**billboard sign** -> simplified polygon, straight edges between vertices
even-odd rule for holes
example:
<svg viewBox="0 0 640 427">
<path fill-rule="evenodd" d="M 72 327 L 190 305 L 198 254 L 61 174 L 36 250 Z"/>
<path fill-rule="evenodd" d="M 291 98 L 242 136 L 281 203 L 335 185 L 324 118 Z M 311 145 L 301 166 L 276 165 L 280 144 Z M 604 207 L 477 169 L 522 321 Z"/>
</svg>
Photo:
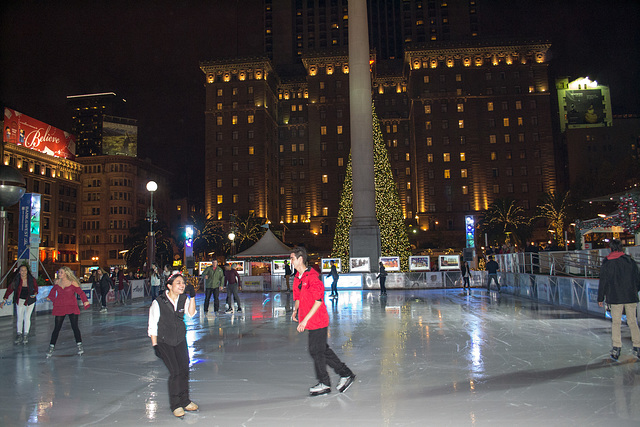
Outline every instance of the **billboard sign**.
<svg viewBox="0 0 640 427">
<path fill-rule="evenodd" d="M 567 125 L 590 125 L 603 124 L 605 120 L 603 96 L 599 89 L 584 89 L 582 90 L 568 90 L 565 92 L 567 113 Z"/>
<path fill-rule="evenodd" d="M 103 121 L 102 151 L 104 155 L 123 155 L 133 157 L 137 157 L 137 128 L 136 121 L 132 119 L 125 119 L 113 118 L 106 116 Z"/>
<path fill-rule="evenodd" d="M 23 146 L 30 149 L 41 152 L 48 155 L 73 160 L 75 159 L 75 137 L 71 134 L 35 119 L 9 108 L 4 108 L 4 130 L 3 137 L 5 142 Z"/>
<path fill-rule="evenodd" d="M 37 247 L 40 241 L 40 213 L 41 195 L 36 193 L 26 193 L 21 197 L 19 205 L 19 219 L 18 248 L 18 255 L 19 259 L 29 259 L 28 249 L 33 245 Z"/>
</svg>

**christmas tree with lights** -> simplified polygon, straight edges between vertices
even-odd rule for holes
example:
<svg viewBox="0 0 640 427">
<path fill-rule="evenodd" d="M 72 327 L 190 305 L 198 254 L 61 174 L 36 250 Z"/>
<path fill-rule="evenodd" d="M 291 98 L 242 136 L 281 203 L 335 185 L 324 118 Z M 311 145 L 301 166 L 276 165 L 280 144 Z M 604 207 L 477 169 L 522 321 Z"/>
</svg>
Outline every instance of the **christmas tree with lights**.
<svg viewBox="0 0 640 427">
<path fill-rule="evenodd" d="M 376 217 L 380 228 L 381 246 L 381 256 L 400 256 L 401 266 L 402 271 L 408 271 L 408 258 L 411 254 L 410 245 L 404 222 L 404 218 L 396 184 L 394 180 L 388 156 L 378 118 L 373 107 L 373 138 L 374 160 L 375 203 Z M 350 154 L 348 162 L 334 238 L 332 253 L 332 257 L 341 258 L 342 267 L 349 266 L 349 232 L 353 217 L 352 161 Z M 370 260 L 373 265 L 378 260 Z"/>
</svg>

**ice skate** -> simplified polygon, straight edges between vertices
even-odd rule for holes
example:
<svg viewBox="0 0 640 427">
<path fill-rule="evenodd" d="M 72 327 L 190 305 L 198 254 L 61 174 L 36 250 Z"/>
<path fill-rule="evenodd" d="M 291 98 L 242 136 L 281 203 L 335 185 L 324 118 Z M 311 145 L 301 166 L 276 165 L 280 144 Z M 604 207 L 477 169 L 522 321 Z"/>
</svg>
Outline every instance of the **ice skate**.
<svg viewBox="0 0 640 427">
<path fill-rule="evenodd" d="M 619 347 L 613 347 L 610 353 L 611 360 L 618 361 L 621 352 L 621 348 Z"/>
<path fill-rule="evenodd" d="M 309 391 L 311 396 L 316 396 L 330 393 L 332 391 L 331 390 L 330 386 L 328 386 L 322 383 L 318 383 L 318 384 L 310 388 Z"/>
<path fill-rule="evenodd" d="M 27 344 L 29 340 L 28 339 L 28 334 L 24 334 L 23 337 L 22 344 L 25 345 Z"/>
<path fill-rule="evenodd" d="M 633 355 L 640 359 L 640 347 L 633 347 L 632 352 Z"/>
<path fill-rule="evenodd" d="M 351 374 L 350 376 L 341 377 L 337 386 L 337 390 L 341 393 L 344 393 L 353 383 L 355 378 L 355 374 Z"/>
<path fill-rule="evenodd" d="M 77 354 L 78 356 L 82 356 L 84 353 L 83 345 L 80 341 L 78 344 L 77 342 Z"/>
<path fill-rule="evenodd" d="M 51 344 L 50 344 L 49 348 L 46 354 L 46 358 L 50 358 L 53 354 L 55 347 L 55 345 Z"/>
<path fill-rule="evenodd" d="M 15 340 L 14 338 L 14 344 L 21 344 L 23 341 L 23 335 L 19 333 L 16 336 Z"/>
</svg>

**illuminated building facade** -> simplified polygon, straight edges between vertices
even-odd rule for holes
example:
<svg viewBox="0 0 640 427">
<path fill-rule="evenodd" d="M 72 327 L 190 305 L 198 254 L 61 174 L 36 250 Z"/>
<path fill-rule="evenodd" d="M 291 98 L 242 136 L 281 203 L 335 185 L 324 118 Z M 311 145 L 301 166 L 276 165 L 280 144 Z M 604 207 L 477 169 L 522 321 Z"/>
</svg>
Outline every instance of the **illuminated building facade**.
<svg viewBox="0 0 640 427">
<path fill-rule="evenodd" d="M 76 159 L 83 170 L 80 178 L 78 224 L 79 233 L 78 244 L 80 255 L 81 274 L 86 274 L 89 267 L 98 266 L 105 268 L 124 264 L 124 242 L 130 235 L 130 229 L 146 219 L 146 212 L 150 205 L 150 195 L 145 186 L 151 179 L 158 184 L 158 189 L 154 194 L 154 206 L 160 221 L 169 222 L 169 193 L 171 174 L 145 161 L 129 156 L 89 156 Z"/>
<path fill-rule="evenodd" d="M 495 199 L 509 197 L 520 201 L 528 214 L 532 214 L 542 193 L 556 189 L 556 182 L 547 54 L 548 44 L 536 42 L 481 42 L 474 37 L 478 35 L 476 2 L 370 2 L 368 11 L 386 9 L 390 14 L 369 18 L 372 43 L 372 92 L 405 216 L 426 231 L 442 231 L 451 237 L 450 246 L 464 246 L 464 216 L 483 212 Z M 350 149 L 349 72 L 346 32 L 346 1 L 309 2 L 290 2 L 293 19 L 288 28 L 295 28 L 290 45 L 277 30 L 274 5 L 265 1 L 272 28 L 274 51 L 266 50 L 267 58 L 245 58 L 201 63 L 206 89 L 206 151 L 205 212 L 228 222 L 230 214 L 245 215 L 252 212 L 275 223 L 286 224 L 287 243 L 303 241 L 312 247 L 330 249 Z M 389 22 L 391 36 L 378 33 L 385 27 L 379 21 Z M 256 69 L 264 70 L 264 78 L 251 77 Z M 253 86 L 254 97 L 247 100 L 248 86 Z M 252 115 L 253 123 L 243 116 Z"/>
</svg>

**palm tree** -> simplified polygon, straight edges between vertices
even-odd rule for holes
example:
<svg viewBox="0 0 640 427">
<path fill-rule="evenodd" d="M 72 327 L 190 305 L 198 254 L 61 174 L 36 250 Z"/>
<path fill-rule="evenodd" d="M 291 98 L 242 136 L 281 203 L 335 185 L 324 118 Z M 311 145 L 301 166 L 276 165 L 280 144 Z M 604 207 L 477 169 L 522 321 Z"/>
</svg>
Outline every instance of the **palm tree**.
<svg viewBox="0 0 640 427">
<path fill-rule="evenodd" d="M 147 261 L 148 222 L 145 220 L 139 220 L 134 227 L 131 228 L 129 237 L 125 239 L 124 246 L 129 249 L 125 255 L 125 261 L 128 267 L 136 270 L 142 268 Z M 165 222 L 160 222 L 154 225 L 155 249 L 155 262 L 159 265 L 171 264 L 173 258 L 173 239 Z"/>
<path fill-rule="evenodd" d="M 203 255 L 223 249 L 225 245 L 226 241 L 224 230 L 221 222 L 215 219 L 210 214 L 205 218 L 203 214 L 199 217 L 192 216 L 191 219 L 195 229 L 195 235 L 193 241 L 194 252 Z"/>
<path fill-rule="evenodd" d="M 523 208 L 515 200 L 506 198 L 507 199 L 496 199 L 488 208 L 485 212 L 480 222 L 480 226 L 483 230 L 501 243 L 506 241 L 509 235 L 512 235 L 516 243 L 522 244 L 529 229 L 530 221 L 525 217 Z"/>
<path fill-rule="evenodd" d="M 563 247 L 565 245 L 564 238 L 564 232 L 570 207 L 569 191 L 559 194 L 553 191 L 551 191 L 544 194 L 541 203 L 537 208 L 536 218 L 543 218 L 549 221 L 549 225 L 554 231 L 556 243 L 559 247 Z"/>
<path fill-rule="evenodd" d="M 265 222 L 264 218 L 254 217 L 256 216 L 252 213 L 247 216 L 235 218 L 235 241 L 237 248 L 237 252 L 245 250 L 259 240 L 263 235 L 265 230 L 261 227 Z"/>
</svg>

